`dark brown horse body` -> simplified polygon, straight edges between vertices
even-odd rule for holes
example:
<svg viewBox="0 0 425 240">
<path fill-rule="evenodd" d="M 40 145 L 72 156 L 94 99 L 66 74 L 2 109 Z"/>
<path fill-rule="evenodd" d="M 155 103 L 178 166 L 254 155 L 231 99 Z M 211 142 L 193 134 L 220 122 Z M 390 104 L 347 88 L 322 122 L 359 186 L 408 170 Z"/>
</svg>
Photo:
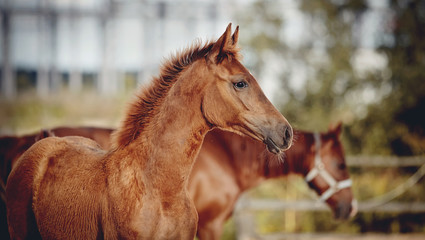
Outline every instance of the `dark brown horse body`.
<svg viewBox="0 0 425 240">
<path fill-rule="evenodd" d="M 196 231 L 198 217 L 193 203 L 187 191 L 187 185 L 190 172 L 206 133 L 216 126 L 226 130 L 249 136 L 266 144 L 269 151 L 279 153 L 289 148 L 292 142 L 292 130 L 285 118 L 271 105 L 248 70 L 239 62 L 237 45 L 238 29 L 231 35 L 230 25 L 217 42 L 194 46 L 169 61 L 162 67 L 160 76 L 139 93 L 129 109 L 122 125 L 116 132 L 112 149 L 106 152 L 93 140 L 80 137 L 49 137 L 36 142 L 18 159 L 7 180 L 6 193 L 9 230 L 12 239 L 42 238 L 49 239 L 193 239 Z"/>
<path fill-rule="evenodd" d="M 321 196 L 325 193 L 327 198 L 323 198 L 333 211 L 336 219 L 345 219 L 356 212 L 352 205 L 353 197 L 350 185 L 349 174 L 345 164 L 344 152 L 339 138 L 340 130 L 340 125 L 326 133 L 320 134 L 320 142 L 319 153 L 317 149 L 318 143 L 313 133 L 299 131 L 295 134 L 296 142 L 285 154 L 284 163 L 276 164 L 276 156 L 268 153 L 264 146 L 245 137 L 218 130 L 213 130 L 207 135 L 192 171 L 189 183 L 189 191 L 194 202 L 199 215 L 198 230 L 198 237 L 203 240 L 208 239 L 220 239 L 224 223 L 231 215 L 238 197 L 246 190 L 256 186 L 267 179 L 280 177 L 293 173 L 306 176 L 315 168 L 317 156 L 323 164 L 324 168 L 334 179 L 336 183 L 329 183 L 321 176 L 314 176 L 309 182 L 309 186 Z M 326 192 L 330 189 L 330 185 L 334 185 L 335 192 Z"/>
<path fill-rule="evenodd" d="M 1 183 L 5 190 L 7 178 L 10 172 L 13 165 L 20 156 L 30 147 L 38 140 L 38 133 L 33 135 L 19 136 L 20 137 L 14 136 L 6 136 L 0 137 L 0 158 L 1 172 L 0 170 L 1 178 Z M 2 198 L 5 198 L 5 196 L 2 195 Z"/>
</svg>

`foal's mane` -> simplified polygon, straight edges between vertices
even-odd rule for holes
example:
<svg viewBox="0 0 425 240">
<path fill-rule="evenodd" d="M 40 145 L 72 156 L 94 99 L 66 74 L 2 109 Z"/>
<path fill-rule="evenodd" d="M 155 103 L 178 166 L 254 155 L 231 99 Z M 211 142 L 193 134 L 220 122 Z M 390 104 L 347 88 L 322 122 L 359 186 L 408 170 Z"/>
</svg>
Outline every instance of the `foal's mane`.
<svg viewBox="0 0 425 240">
<path fill-rule="evenodd" d="M 189 47 L 182 51 L 177 53 L 168 60 L 163 63 L 160 69 L 160 74 L 158 77 L 154 77 L 148 86 L 142 88 L 142 90 L 136 95 L 136 99 L 132 101 L 127 110 L 126 116 L 121 126 L 113 135 L 113 141 L 114 149 L 124 147 L 137 138 L 154 115 L 156 110 L 162 103 L 169 90 L 178 79 L 181 72 L 194 62 L 202 58 L 206 58 L 211 51 L 215 43 L 216 42 L 207 42 L 203 46 L 199 40 Z M 226 48 L 223 52 L 223 49 L 216 55 L 217 63 L 221 62 L 225 59 L 238 58 L 238 48 L 234 47 L 235 48 Z"/>
</svg>

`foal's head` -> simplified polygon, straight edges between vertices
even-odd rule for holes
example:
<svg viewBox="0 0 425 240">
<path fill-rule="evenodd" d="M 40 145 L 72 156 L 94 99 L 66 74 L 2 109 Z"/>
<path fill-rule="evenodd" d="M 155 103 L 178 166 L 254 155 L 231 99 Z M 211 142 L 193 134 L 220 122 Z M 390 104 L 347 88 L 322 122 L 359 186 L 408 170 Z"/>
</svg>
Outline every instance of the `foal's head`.
<svg viewBox="0 0 425 240">
<path fill-rule="evenodd" d="M 266 144 L 270 152 L 279 153 L 289 148 L 292 143 L 293 131 L 286 119 L 278 112 L 265 96 L 255 79 L 245 67 L 239 62 L 239 51 L 237 47 L 238 35 L 238 26 L 232 36 L 231 25 L 230 23 L 223 35 L 215 42 L 208 43 L 203 46 L 197 44 L 178 54 L 162 66 L 160 76 L 154 79 L 150 86 L 142 91 L 135 103 L 131 105 L 122 127 L 117 131 L 115 143 L 116 147 L 126 146 L 143 132 L 150 123 L 152 117 L 159 115 L 161 103 L 165 102 L 167 113 L 179 114 L 182 108 L 194 108 L 201 121 L 205 121 L 208 127 L 217 127 L 230 131 L 249 136 Z M 176 96 L 184 96 L 182 99 Z"/>
<path fill-rule="evenodd" d="M 206 55 L 207 74 L 209 78 L 207 82 L 208 86 L 202 101 L 202 109 L 205 119 L 212 125 L 230 131 L 249 136 L 266 144 L 269 151 L 273 153 L 279 153 L 289 148 L 292 143 L 293 132 L 291 127 L 287 121 L 274 107 L 266 97 L 260 88 L 256 80 L 246 68 L 240 63 L 237 45 L 239 28 L 231 35 L 231 25 L 230 23 L 225 32 L 211 47 L 211 49 Z"/>
<path fill-rule="evenodd" d="M 313 137 L 315 138 L 312 148 L 314 148 L 315 155 L 308 159 L 309 170 L 306 176 L 306 180 L 311 188 L 313 188 L 319 195 L 321 200 L 327 203 L 331 208 L 336 219 L 347 219 L 350 217 L 355 215 L 357 210 L 356 201 L 354 200 L 351 188 L 351 181 L 345 161 L 343 146 L 342 145 L 339 138 L 341 130 L 341 124 L 338 124 L 336 127 L 330 128 L 327 133 L 317 134 Z"/>
</svg>

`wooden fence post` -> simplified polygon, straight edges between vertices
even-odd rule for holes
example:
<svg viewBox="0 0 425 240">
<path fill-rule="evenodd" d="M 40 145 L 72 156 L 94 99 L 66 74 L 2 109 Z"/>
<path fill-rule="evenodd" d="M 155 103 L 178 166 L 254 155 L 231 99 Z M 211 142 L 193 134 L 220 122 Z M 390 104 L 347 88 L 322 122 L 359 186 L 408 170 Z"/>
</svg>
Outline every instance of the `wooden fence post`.
<svg viewBox="0 0 425 240">
<path fill-rule="evenodd" d="M 239 240 L 249 240 L 258 239 L 258 237 L 256 233 L 256 227 L 255 218 L 253 213 L 248 207 L 249 203 L 247 199 L 246 195 L 242 195 L 237 202 L 234 211 L 233 215 L 235 223 L 236 231 L 236 239 Z"/>
</svg>

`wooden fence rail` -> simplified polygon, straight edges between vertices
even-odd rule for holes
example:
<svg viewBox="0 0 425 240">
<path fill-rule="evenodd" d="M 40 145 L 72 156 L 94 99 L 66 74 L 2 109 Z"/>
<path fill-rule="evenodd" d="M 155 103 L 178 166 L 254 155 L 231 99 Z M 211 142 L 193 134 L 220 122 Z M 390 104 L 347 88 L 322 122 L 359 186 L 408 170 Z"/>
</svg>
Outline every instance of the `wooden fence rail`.
<svg viewBox="0 0 425 240">
<path fill-rule="evenodd" d="M 330 211 L 329 207 L 325 204 L 319 201 L 309 200 L 285 201 L 274 199 L 254 199 L 246 197 L 242 197 L 238 203 L 236 211 L 246 210 L 253 211 L 265 210 L 272 211 L 283 211 L 287 209 L 298 211 Z M 372 203 L 366 202 L 362 203 L 361 201 L 358 206 L 358 212 L 374 212 L 397 213 L 425 213 L 425 202 L 392 202 L 386 203 L 382 205 L 376 206 Z"/>
<path fill-rule="evenodd" d="M 348 156 L 346 159 L 347 165 L 351 167 L 408 167 L 421 166 L 425 164 L 425 156 L 403 157 L 394 157 L 390 156 L 386 157 L 378 156 Z"/>
</svg>

